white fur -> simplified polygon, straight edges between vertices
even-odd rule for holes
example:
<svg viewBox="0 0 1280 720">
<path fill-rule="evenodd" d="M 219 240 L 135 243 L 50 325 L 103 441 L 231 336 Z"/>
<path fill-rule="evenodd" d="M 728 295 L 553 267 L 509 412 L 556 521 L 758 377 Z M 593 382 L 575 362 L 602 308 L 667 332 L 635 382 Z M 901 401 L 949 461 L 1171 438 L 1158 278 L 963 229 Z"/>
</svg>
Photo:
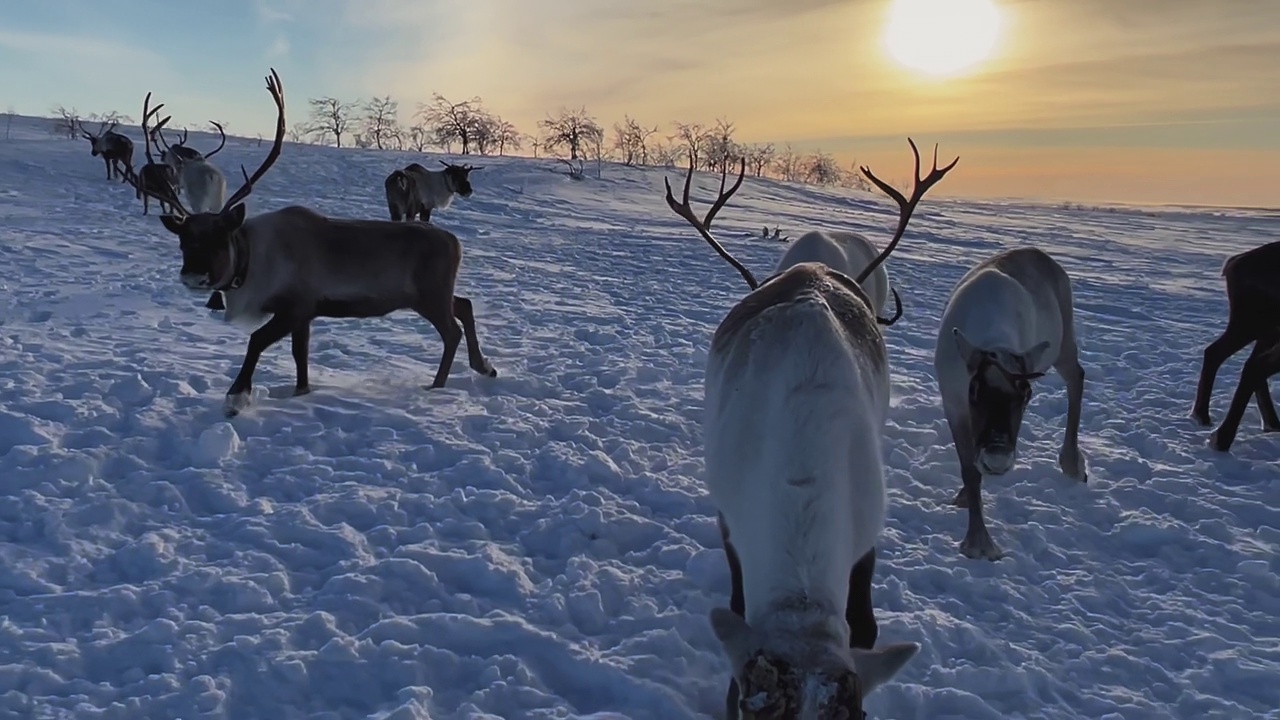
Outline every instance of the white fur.
<svg viewBox="0 0 1280 720">
<path fill-rule="evenodd" d="M 428 170 L 411 164 L 402 170 L 413 179 L 413 190 L 422 206 L 423 211 L 443 210 L 450 207 L 455 195 L 455 189 L 443 170 Z"/>
<path fill-rule="evenodd" d="M 222 173 L 208 161 L 202 160 L 180 162 L 180 185 L 187 199 L 187 208 L 192 214 L 205 213 L 219 213 L 225 204 L 226 180 Z"/>
<path fill-rule="evenodd" d="M 850 630 L 844 617 L 852 568 L 874 545 L 884 525 L 887 504 L 880 442 L 889 407 L 889 376 L 883 347 L 871 358 L 817 291 L 804 290 L 792 300 L 768 307 L 713 347 L 708 359 L 705 386 L 705 452 L 707 485 L 713 502 L 722 514 L 742 567 L 745 615 L 742 619 L 723 608 L 712 612 L 712 622 L 732 663 L 740 669 L 751 648 L 758 647 L 811 665 L 852 662 L 862 677 L 865 693 L 889 680 L 919 648 L 916 644 L 904 644 L 874 651 L 849 650 Z M 821 689 L 805 684 L 806 708 L 821 701 Z M 861 319 L 871 337 L 880 334 L 869 307 Z M 866 300 L 847 291 L 853 301 L 865 307 Z"/>
<path fill-rule="evenodd" d="M 998 255 L 974 267 L 955 285 L 944 310 L 935 346 L 934 365 L 944 411 L 953 436 L 963 472 L 967 457 L 976 469 L 997 473 L 1005 472 L 1016 463 L 1016 455 L 977 453 L 967 446 L 975 440 L 969 414 L 970 370 L 967 359 L 981 351 L 993 353 L 998 364 L 1010 372 L 1043 373 L 1054 367 L 1067 383 L 1069 409 L 1073 384 L 1083 389 L 1083 372 L 1078 363 L 1069 277 L 1056 261 L 1036 248 L 1021 248 Z M 1069 413 L 1067 431 L 1059 457 L 1059 466 L 1069 477 L 1085 480 L 1085 463 Z M 972 524 L 960 549 L 971 557 L 999 558 L 1001 554 L 983 527 L 980 531 Z"/>
<path fill-rule="evenodd" d="M 777 264 L 774 272 L 780 272 L 801 262 L 819 262 L 854 279 L 879 255 L 880 251 L 863 235 L 847 231 L 810 231 L 801 236 L 790 245 Z M 886 314 L 889 297 L 889 281 L 885 262 L 880 264 L 861 284 L 871 299 L 873 311 L 879 314 Z"/>
</svg>

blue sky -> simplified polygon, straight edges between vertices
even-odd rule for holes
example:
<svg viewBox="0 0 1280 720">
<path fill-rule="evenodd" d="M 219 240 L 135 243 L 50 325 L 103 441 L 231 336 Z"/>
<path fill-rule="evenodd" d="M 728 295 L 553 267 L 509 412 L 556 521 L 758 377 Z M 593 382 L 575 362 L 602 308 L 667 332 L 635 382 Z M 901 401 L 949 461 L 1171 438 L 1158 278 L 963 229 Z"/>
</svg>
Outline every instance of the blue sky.
<svg viewBox="0 0 1280 720">
<path fill-rule="evenodd" d="M 997 0 L 1007 26 L 992 58 L 964 76 L 940 80 L 924 78 L 893 62 L 882 43 L 888 0 L 179 0 L 4 0 L 0 5 L 0 106 L 42 115 L 60 103 L 85 113 L 116 110 L 137 118 L 145 92 L 153 91 L 179 127 L 219 120 L 234 134 L 268 133 L 275 116 L 261 79 L 273 65 L 285 81 L 290 125 L 305 119 L 307 98 L 330 94 L 349 100 L 389 94 L 401 101 L 402 116 L 437 91 L 455 100 L 480 95 L 488 106 L 527 131 L 549 112 L 585 104 L 607 127 L 626 114 L 667 129 L 674 120 L 712 122 L 721 115 L 737 122 L 740 139 L 821 147 L 848 161 L 903 163 L 906 133 L 967 156 L 965 176 L 955 175 L 950 190 L 967 195 L 1037 194 L 1074 197 L 1258 202 L 1280 196 L 1280 179 L 1265 169 L 1280 163 L 1280 0 Z M 1168 174 L 1184 176 L 1174 188 Z"/>
</svg>

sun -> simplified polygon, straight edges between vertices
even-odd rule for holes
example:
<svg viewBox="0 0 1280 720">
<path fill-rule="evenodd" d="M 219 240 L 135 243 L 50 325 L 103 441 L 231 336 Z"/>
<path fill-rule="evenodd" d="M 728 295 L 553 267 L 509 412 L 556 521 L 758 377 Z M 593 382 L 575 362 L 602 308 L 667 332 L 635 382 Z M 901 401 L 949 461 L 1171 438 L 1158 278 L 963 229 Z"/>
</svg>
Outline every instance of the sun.
<svg viewBox="0 0 1280 720">
<path fill-rule="evenodd" d="M 885 30 L 884 41 L 889 54 L 904 66 L 931 75 L 941 77 L 959 75 L 990 56 L 1002 29 L 1001 15 L 993 0 L 893 0 Z"/>
</svg>

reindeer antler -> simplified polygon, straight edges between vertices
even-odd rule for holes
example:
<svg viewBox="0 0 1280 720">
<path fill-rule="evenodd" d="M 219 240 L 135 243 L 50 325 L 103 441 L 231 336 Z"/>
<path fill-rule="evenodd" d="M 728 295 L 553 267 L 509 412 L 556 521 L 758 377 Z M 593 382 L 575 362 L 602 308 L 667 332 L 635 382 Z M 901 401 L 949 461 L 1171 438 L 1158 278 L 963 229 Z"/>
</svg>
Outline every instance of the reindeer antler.
<svg viewBox="0 0 1280 720">
<path fill-rule="evenodd" d="M 913 152 L 915 165 L 914 176 L 914 184 L 910 199 L 903 196 L 901 192 L 876 177 L 867 166 L 861 166 L 860 171 L 873 183 L 897 202 L 900 208 L 900 219 L 893 238 L 883 251 L 861 272 L 855 281 L 860 284 L 892 253 L 901 239 L 916 207 L 925 193 L 945 176 L 959 161 L 959 155 L 946 167 L 939 169 L 937 165 L 937 143 L 935 146 L 932 169 L 928 176 L 922 180 L 920 176 L 920 158 L 916 144 L 909 136 L 908 141 Z"/>
<path fill-rule="evenodd" d="M 248 175 L 243 165 L 241 167 L 245 182 L 225 203 L 222 210 L 224 212 L 243 200 L 252 192 L 254 185 L 274 163 L 280 154 L 285 134 L 285 108 L 282 84 L 276 71 L 272 68 L 271 75 L 266 78 L 266 86 L 277 107 L 278 113 L 276 131 L 272 147 L 266 158 L 252 176 Z"/>
<path fill-rule="evenodd" d="M 701 220 L 694 214 L 690 204 L 690 188 L 695 164 L 690 153 L 690 161 L 683 188 L 682 202 L 676 202 L 668 179 L 664 177 L 664 183 L 666 190 L 666 201 L 671 209 L 695 228 L 717 253 L 738 271 L 753 291 L 759 287 L 759 283 L 750 271 L 727 251 L 712 235 L 709 228 L 716 215 L 725 205 L 742 184 L 745 176 L 746 163 L 745 158 L 740 158 L 740 171 L 736 181 L 726 193 L 725 189 L 726 175 L 722 173 L 720 189 L 717 199 Z"/>
</svg>

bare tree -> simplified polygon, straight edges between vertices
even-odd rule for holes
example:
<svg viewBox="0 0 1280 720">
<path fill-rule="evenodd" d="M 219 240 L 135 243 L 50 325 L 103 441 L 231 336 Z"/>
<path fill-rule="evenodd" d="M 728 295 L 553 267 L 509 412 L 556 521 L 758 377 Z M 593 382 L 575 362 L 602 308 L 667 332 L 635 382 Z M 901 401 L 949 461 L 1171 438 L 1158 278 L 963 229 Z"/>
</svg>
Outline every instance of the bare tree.
<svg viewBox="0 0 1280 720">
<path fill-rule="evenodd" d="M 304 121 L 300 121 L 293 124 L 288 133 L 288 138 L 290 142 L 297 143 L 303 143 L 311 132 L 310 124 Z"/>
<path fill-rule="evenodd" d="M 780 178 L 787 181 L 794 182 L 798 181 L 802 178 L 801 167 L 801 159 L 788 143 L 781 152 L 777 154 L 774 164 Z"/>
<path fill-rule="evenodd" d="M 398 116 L 399 108 L 398 103 L 389 96 L 373 97 L 363 106 L 362 125 L 362 131 L 366 138 L 378 149 L 385 149 L 395 141 L 396 136 L 400 133 Z"/>
<path fill-rule="evenodd" d="M 419 106 L 418 115 L 432 132 L 434 142 L 449 149 L 455 141 L 461 144 L 461 154 L 470 154 L 477 131 L 484 132 L 480 127 L 485 115 L 480 97 L 476 97 L 460 102 L 452 102 L 436 92 L 431 102 Z"/>
<path fill-rule="evenodd" d="M 5 115 L 5 139 L 7 142 L 10 138 L 11 125 L 16 114 L 15 108 L 11 105 L 6 108 Z"/>
<path fill-rule="evenodd" d="M 81 119 L 78 112 L 75 108 L 68 109 L 62 105 L 58 105 L 51 111 L 54 115 L 54 122 L 51 128 L 51 133 L 60 136 L 70 139 L 74 139 L 78 137 L 78 124 Z"/>
<path fill-rule="evenodd" d="M 342 137 L 348 133 L 352 123 L 352 113 L 359 105 L 355 102 L 344 102 L 334 97 L 309 98 L 311 110 L 308 134 L 318 137 L 322 142 L 332 137 L 337 147 L 342 148 Z"/>
<path fill-rule="evenodd" d="M 524 137 L 513 123 L 500 118 L 495 117 L 496 121 L 495 136 L 495 140 L 497 144 L 497 149 L 499 156 L 504 155 L 507 150 L 521 150 Z"/>
<path fill-rule="evenodd" d="M 84 119 L 91 121 L 95 121 L 107 126 L 119 124 L 133 124 L 133 119 L 129 116 L 113 110 L 99 114 L 94 112 Z"/>
<path fill-rule="evenodd" d="M 584 150 L 603 138 L 603 130 L 594 117 L 590 115 L 583 106 L 576 110 L 562 109 L 557 117 L 549 116 L 537 124 L 545 131 L 544 148 L 550 151 L 561 148 L 568 149 L 570 161 L 581 158 Z"/>
<path fill-rule="evenodd" d="M 540 135 L 528 134 L 530 135 L 525 135 L 529 142 L 535 159 L 539 158 L 539 151 L 544 147 L 544 142 Z"/>
<path fill-rule="evenodd" d="M 495 151 L 497 146 L 497 126 L 499 121 L 497 117 L 485 111 L 479 111 L 474 117 L 472 129 L 472 145 L 477 154 L 488 155 Z"/>
<path fill-rule="evenodd" d="M 613 127 L 614 132 L 613 149 L 617 151 L 623 164 L 633 166 L 637 164 L 644 165 L 649 164 L 649 140 L 659 129 L 655 126 L 651 128 L 642 125 L 629 116 L 624 116 L 624 120 L 620 123 L 615 123 Z"/>
<path fill-rule="evenodd" d="M 851 164 L 849 169 L 843 173 L 841 184 L 842 186 L 867 192 L 872 192 L 872 186 L 860 171 L 859 164 L 855 159 Z"/>
<path fill-rule="evenodd" d="M 750 145 L 744 148 L 744 153 L 748 163 L 752 169 L 755 177 L 762 177 L 766 169 L 770 167 L 774 161 L 775 155 L 775 151 L 774 146 L 770 143 Z"/>
<path fill-rule="evenodd" d="M 687 156 L 694 169 L 702 167 L 701 162 L 707 142 L 707 130 L 699 123 L 685 123 L 675 122 L 676 133 L 669 138 L 678 148 L 679 154 Z"/>
<path fill-rule="evenodd" d="M 653 163 L 659 166 L 667 168 L 674 168 L 680 155 L 680 147 L 675 143 L 659 141 L 653 145 L 649 153 L 651 159 Z"/>
<path fill-rule="evenodd" d="M 804 179 L 810 183 L 820 185 L 834 185 L 840 183 L 842 173 L 840 167 L 831 155 L 818 151 L 804 158 L 801 165 Z"/>
<path fill-rule="evenodd" d="M 425 122 L 419 121 L 408 128 L 407 135 L 408 148 L 417 152 L 423 152 L 430 146 L 433 141 L 434 137 L 432 132 Z"/>
<path fill-rule="evenodd" d="M 741 153 L 733 136 L 736 129 L 734 124 L 726 119 L 717 119 L 715 126 L 705 133 L 705 165 L 708 170 L 720 171 L 723 175 L 728 172 L 728 167 L 739 159 Z"/>
</svg>

